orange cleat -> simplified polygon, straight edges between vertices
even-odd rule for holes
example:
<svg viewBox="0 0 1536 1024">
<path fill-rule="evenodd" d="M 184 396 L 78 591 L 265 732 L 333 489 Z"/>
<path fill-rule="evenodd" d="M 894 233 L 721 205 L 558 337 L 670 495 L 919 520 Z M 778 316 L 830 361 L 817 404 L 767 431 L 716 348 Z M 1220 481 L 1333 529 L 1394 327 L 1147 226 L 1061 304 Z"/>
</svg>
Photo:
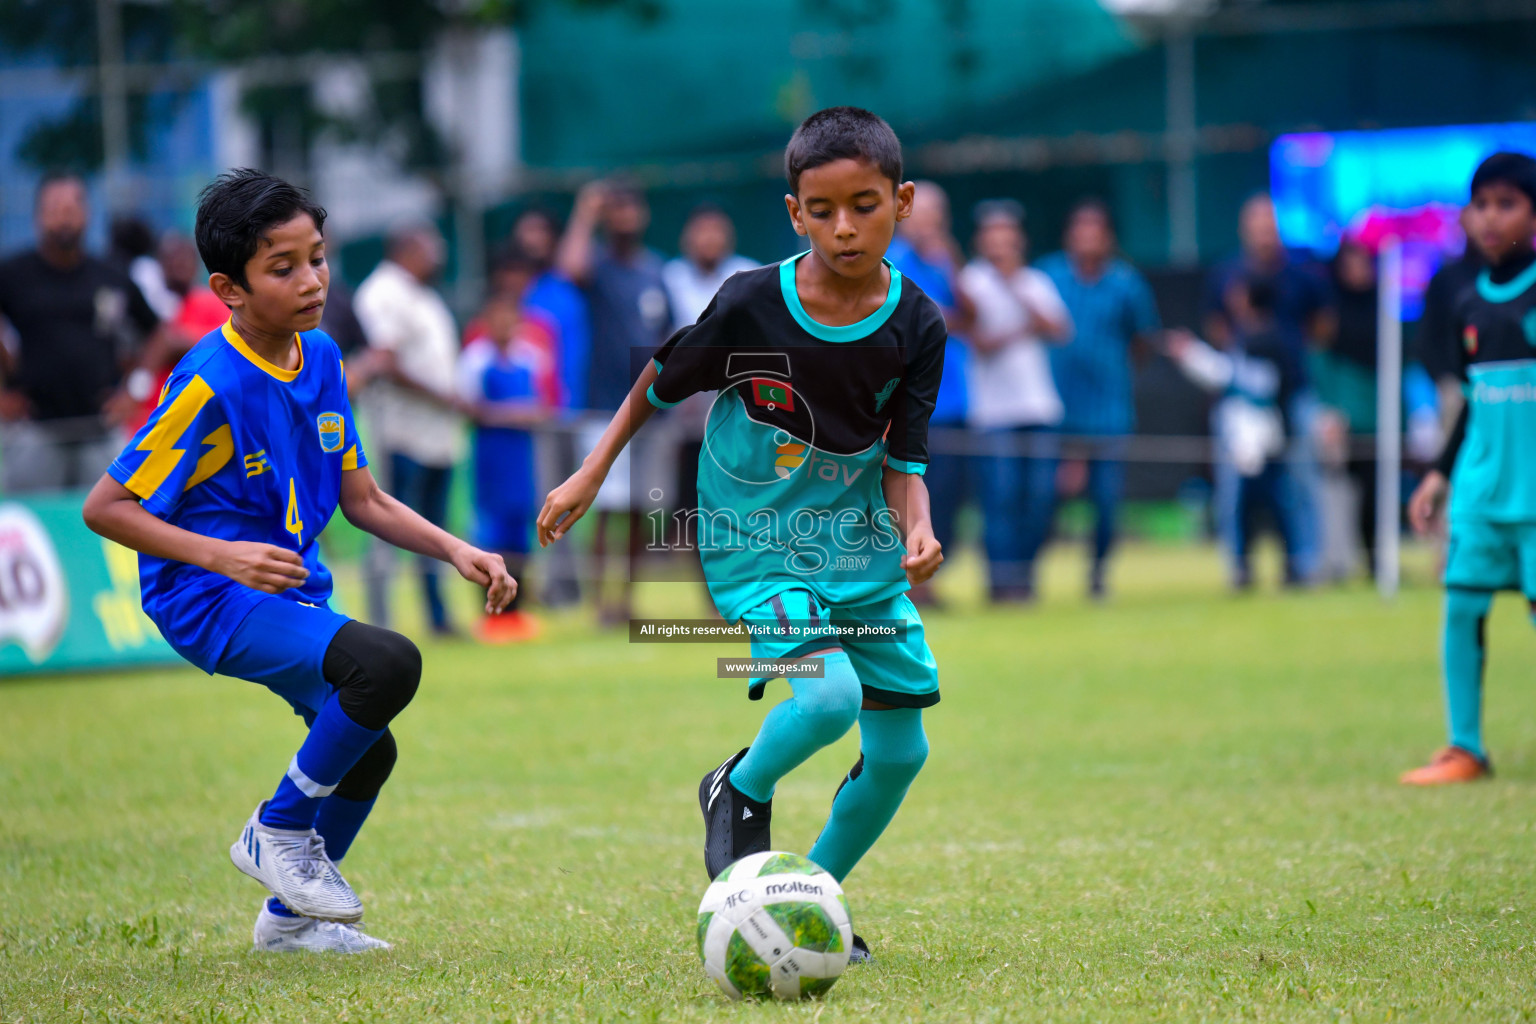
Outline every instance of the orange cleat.
<svg viewBox="0 0 1536 1024">
<path fill-rule="evenodd" d="M 479 640 L 484 643 L 499 645 L 523 642 L 536 638 L 541 632 L 541 624 L 538 619 L 522 611 L 511 611 L 484 617 L 478 625 L 476 632 Z"/>
<path fill-rule="evenodd" d="M 1429 764 L 1405 773 L 1400 777 L 1400 784 L 1416 786 L 1432 786 L 1473 782 L 1493 775 L 1491 766 L 1486 758 L 1480 758 L 1465 749 L 1455 746 L 1447 746 L 1438 751 Z"/>
</svg>

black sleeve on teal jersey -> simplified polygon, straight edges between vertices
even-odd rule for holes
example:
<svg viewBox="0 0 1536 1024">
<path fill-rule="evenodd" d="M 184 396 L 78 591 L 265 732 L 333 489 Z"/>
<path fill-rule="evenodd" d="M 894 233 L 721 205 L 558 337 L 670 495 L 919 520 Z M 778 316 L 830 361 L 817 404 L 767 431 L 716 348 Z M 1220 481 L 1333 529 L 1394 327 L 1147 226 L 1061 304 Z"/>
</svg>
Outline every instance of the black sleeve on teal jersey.
<svg viewBox="0 0 1536 1024">
<path fill-rule="evenodd" d="M 1466 402 L 1462 406 L 1454 426 L 1447 438 L 1441 453 L 1434 468 L 1449 479 L 1455 464 L 1455 461 L 1466 435 L 1470 410 L 1470 402 Z"/>
<path fill-rule="evenodd" d="M 929 461 L 928 444 L 929 420 L 934 409 L 943 371 L 947 331 L 941 312 L 933 302 L 925 297 L 915 318 L 916 350 L 910 354 L 906 364 L 906 373 L 898 385 L 892 401 L 892 417 L 887 436 L 887 465 L 902 472 L 923 474 Z"/>
<path fill-rule="evenodd" d="M 726 329 L 729 305 L 724 296 L 726 289 L 724 285 L 694 324 L 678 330 L 662 345 L 653 358 L 659 376 L 647 390 L 647 396 L 653 406 L 664 409 L 674 406 L 696 393 L 721 389 L 726 385 L 726 365 L 729 353 Z"/>
</svg>

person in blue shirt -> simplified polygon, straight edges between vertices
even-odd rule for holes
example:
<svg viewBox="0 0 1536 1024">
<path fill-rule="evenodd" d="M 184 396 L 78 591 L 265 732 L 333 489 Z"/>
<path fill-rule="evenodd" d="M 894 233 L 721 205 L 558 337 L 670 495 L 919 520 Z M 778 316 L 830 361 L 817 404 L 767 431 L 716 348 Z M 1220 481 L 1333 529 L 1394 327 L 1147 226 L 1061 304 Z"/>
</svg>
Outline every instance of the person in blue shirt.
<svg viewBox="0 0 1536 1024">
<path fill-rule="evenodd" d="M 475 537 L 482 546 L 501 555 L 514 576 L 521 579 L 531 544 L 533 518 L 537 511 L 534 436 L 529 429 L 550 419 L 558 386 L 549 352 L 530 335 L 537 325 L 525 320 L 521 304 L 532 270 L 525 262 L 503 267 L 499 280 L 509 287 L 490 296 L 481 315 L 482 332 L 465 347 L 459 362 L 459 394 L 472 411 L 475 427 L 473 449 Z M 524 586 L 503 611 L 485 616 L 479 638 L 494 644 L 531 639 L 538 631 L 538 623 L 518 606 L 526 594 Z"/>
<path fill-rule="evenodd" d="M 964 334 L 974 315 L 968 298 L 954 286 L 962 260 L 958 243 L 952 235 L 949 198 L 941 186 L 929 180 L 916 182 L 911 216 L 898 224 L 897 234 L 886 254 L 892 265 L 917 285 L 939 306 L 949 331 L 945 352 L 943 374 L 929 426 L 956 436 L 965 429 L 968 406 L 966 382 L 968 351 Z M 942 547 L 952 547 L 958 513 L 970 496 L 971 458 L 960 451 L 939 451 L 925 478 L 931 497 L 931 517 L 935 536 Z M 912 600 L 919 605 L 934 601 L 926 584 L 912 589 Z"/>
<path fill-rule="evenodd" d="M 487 609 L 499 610 L 517 591 L 500 557 L 461 542 L 384 493 L 374 481 L 356 432 L 339 349 L 319 327 L 329 282 L 322 228 L 326 214 L 302 189 L 248 168 L 221 175 L 200 194 L 195 235 L 211 288 L 230 310 L 230 320 L 200 340 L 174 368 L 153 414 L 112 464 L 85 501 L 84 520 L 96 533 L 139 552 L 143 608 L 175 650 L 202 670 L 260 683 L 287 701 L 309 728 L 271 798 L 260 802 L 229 851 L 235 866 L 271 891 L 255 923 L 257 949 L 359 952 L 388 945 L 361 932 L 362 904 L 337 869 L 370 810 L 397 757 L 389 722 L 409 703 L 419 683 L 422 658 L 412 643 L 398 634 L 350 620 L 328 608 L 333 576 L 321 561 L 318 537 L 338 507 L 353 525 L 401 547 L 451 563 L 465 578 L 487 588 Z"/>
<path fill-rule="evenodd" d="M 1053 280 L 1076 329 L 1071 341 L 1050 350 L 1052 373 L 1065 410 L 1061 431 L 1088 446 L 1088 491 L 1096 516 L 1089 584 L 1090 595 L 1098 599 L 1105 595 L 1108 558 L 1117 535 L 1118 512 L 1124 489 L 1124 446 L 1135 425 L 1132 364 L 1133 348 L 1147 343 L 1162 324 L 1149 284 L 1131 265 L 1116 255 L 1117 241 L 1109 208 L 1099 199 L 1087 199 L 1078 203 L 1068 215 L 1063 251 L 1045 256 L 1035 265 Z"/>
<path fill-rule="evenodd" d="M 1468 234 L 1482 255 L 1485 267 L 1456 291 L 1448 322 L 1460 344 L 1447 356 L 1467 398 L 1436 467 L 1427 474 L 1409 501 L 1409 518 L 1416 531 L 1428 534 L 1448 500 L 1449 536 L 1444 574 L 1446 592 L 1442 649 L 1448 742 L 1427 765 L 1403 774 L 1401 783 L 1420 786 L 1470 782 L 1493 774 L 1483 739 L 1482 705 L 1487 619 L 1496 591 L 1518 590 L 1536 615 L 1536 463 L 1531 456 L 1531 440 L 1536 437 L 1536 173 L 1536 157 L 1506 151 L 1488 157 L 1472 176 Z"/>
<path fill-rule="evenodd" d="M 1260 281 L 1275 294 L 1275 321 L 1298 381 L 1287 415 L 1292 427 L 1290 457 L 1293 488 L 1289 511 L 1300 573 L 1308 580 L 1315 575 L 1321 549 L 1321 484 L 1313 436 L 1319 406 L 1308 371 L 1308 349 L 1324 345 L 1335 333 L 1336 314 L 1333 293 L 1324 271 L 1289 251 L 1282 242 L 1272 197 L 1260 192 L 1244 202 L 1240 210 L 1238 229 L 1241 253 L 1215 267 L 1207 279 L 1202 300 L 1202 323 L 1206 338 L 1219 347 L 1230 345 L 1237 332 L 1231 297 L 1242 293 L 1243 281 Z M 1216 468 L 1217 514 L 1223 533 L 1232 536 L 1235 482 L 1230 466 L 1219 462 Z"/>
<path fill-rule="evenodd" d="M 512 245 L 501 261 L 509 267 L 527 262 L 532 264 L 536 274 L 524 293 L 523 306 L 544 312 L 558 327 L 558 372 L 560 377 L 562 402 L 567 409 L 587 409 L 591 330 L 587 301 L 580 288 L 555 266 L 556 251 L 560 237 L 560 226 L 552 214 L 537 206 L 521 213 L 513 226 Z"/>
</svg>

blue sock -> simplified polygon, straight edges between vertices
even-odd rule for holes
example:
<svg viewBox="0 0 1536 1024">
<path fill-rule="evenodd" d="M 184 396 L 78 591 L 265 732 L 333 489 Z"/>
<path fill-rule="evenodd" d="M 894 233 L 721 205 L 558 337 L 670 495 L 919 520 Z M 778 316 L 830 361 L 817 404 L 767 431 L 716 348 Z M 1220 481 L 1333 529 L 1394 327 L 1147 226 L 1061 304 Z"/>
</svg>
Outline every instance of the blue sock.
<svg viewBox="0 0 1536 1024">
<path fill-rule="evenodd" d="M 895 708 L 862 711 L 859 717 L 861 740 L 861 758 L 834 798 L 831 816 L 807 856 L 841 882 L 880 836 L 891 821 L 927 757 L 929 747 L 922 724 L 921 709 Z"/>
<path fill-rule="evenodd" d="M 374 806 L 376 798 L 361 801 L 349 799 L 333 794 L 322 802 L 315 824 L 316 831 L 324 839 L 327 853 L 333 862 L 339 862 L 345 856 L 357 834 Z"/>
<path fill-rule="evenodd" d="M 1446 593 L 1443 652 L 1444 681 L 1450 743 L 1482 758 L 1486 757 L 1482 735 L 1482 701 L 1483 679 L 1486 656 L 1485 636 L 1486 620 L 1493 598 L 1492 592 L 1449 588 Z"/>
<path fill-rule="evenodd" d="M 295 913 L 288 908 L 276 897 L 269 897 L 266 903 L 267 910 L 271 913 L 276 916 L 288 918 L 297 918 L 301 916 Z"/>
<path fill-rule="evenodd" d="M 384 729 L 374 730 L 366 729 L 352 720 L 341 707 L 337 695 L 333 692 L 318 713 L 308 735 L 260 817 L 262 824 L 272 828 L 302 830 L 314 827 L 323 801 L 332 793 L 345 774 L 384 733 Z"/>
<path fill-rule="evenodd" d="M 862 688 L 846 652 L 839 650 L 825 656 L 825 677 L 790 680 L 794 696 L 771 709 L 747 753 L 731 772 L 730 781 L 737 790 L 753 800 L 763 802 L 771 801 L 777 781 L 817 751 L 841 738 L 857 721 L 862 700 Z"/>
</svg>

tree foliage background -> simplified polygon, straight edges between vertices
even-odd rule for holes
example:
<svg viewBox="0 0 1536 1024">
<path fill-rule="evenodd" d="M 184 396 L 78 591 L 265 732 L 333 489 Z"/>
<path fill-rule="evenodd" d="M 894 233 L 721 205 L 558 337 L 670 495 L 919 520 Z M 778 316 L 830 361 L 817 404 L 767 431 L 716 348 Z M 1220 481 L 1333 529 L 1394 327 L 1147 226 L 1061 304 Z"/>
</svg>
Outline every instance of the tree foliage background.
<svg viewBox="0 0 1536 1024">
<path fill-rule="evenodd" d="M 265 0 L 118 0 L 125 64 L 236 63 L 276 57 L 330 56 L 338 59 L 386 55 L 400 62 L 421 61 L 444 32 L 516 24 L 549 5 L 626 11 L 640 21 L 653 22 L 665 16 L 662 0 Z M 265 149 L 304 153 L 321 132 L 330 132 L 342 140 L 388 140 L 404 166 L 417 171 L 441 168 L 445 161 L 444 144 L 424 119 L 420 74 L 368 74 L 369 100 L 358 112 L 341 115 L 316 105 L 309 81 L 263 82 L 245 88 L 241 103 L 258 125 Z M 94 70 L 98 63 L 97 0 L 0 0 L 0 54 L 33 59 L 67 69 Z M 25 135 L 18 156 L 33 167 L 91 171 L 103 165 L 100 93 L 94 87 L 81 95 L 63 115 L 34 123 Z M 129 91 L 129 143 L 133 157 L 144 159 L 154 126 L 174 116 L 192 83 L 169 72 L 161 89 Z"/>
</svg>

